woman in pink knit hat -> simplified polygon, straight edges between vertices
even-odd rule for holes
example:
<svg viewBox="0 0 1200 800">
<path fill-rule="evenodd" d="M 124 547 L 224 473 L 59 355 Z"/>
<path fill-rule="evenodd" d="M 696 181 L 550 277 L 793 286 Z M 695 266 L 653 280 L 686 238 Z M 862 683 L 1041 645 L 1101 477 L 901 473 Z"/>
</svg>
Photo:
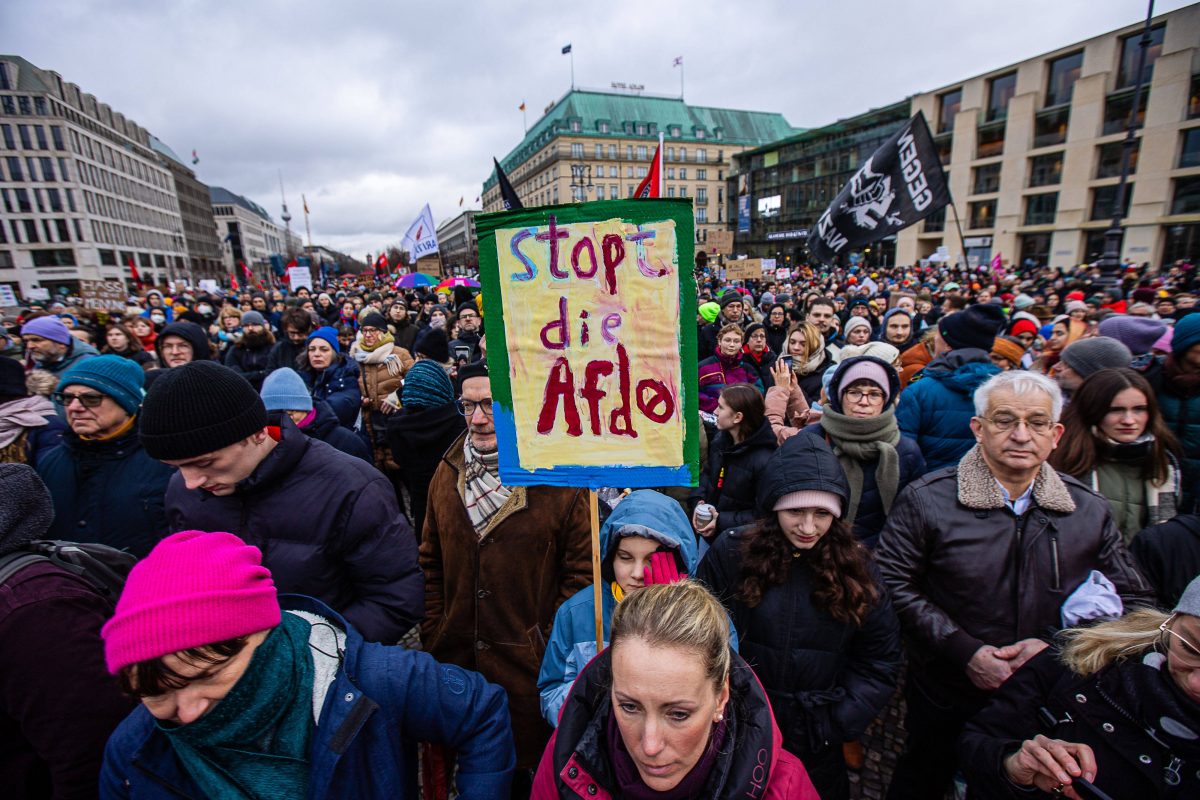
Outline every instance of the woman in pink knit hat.
<svg viewBox="0 0 1200 800">
<path fill-rule="evenodd" d="M 142 704 L 119 726 L 108 743 L 100 786 L 104 798 L 324 798 L 417 797 L 415 741 L 436 742 L 458 751 L 458 787 L 463 797 L 507 797 L 515 756 L 504 692 L 478 675 L 402 648 L 368 643 L 336 613 L 315 599 L 295 595 L 279 598 L 259 550 L 231 534 L 184 531 L 164 539 L 131 571 L 114 616 L 103 628 L 107 669 Z"/>
</svg>

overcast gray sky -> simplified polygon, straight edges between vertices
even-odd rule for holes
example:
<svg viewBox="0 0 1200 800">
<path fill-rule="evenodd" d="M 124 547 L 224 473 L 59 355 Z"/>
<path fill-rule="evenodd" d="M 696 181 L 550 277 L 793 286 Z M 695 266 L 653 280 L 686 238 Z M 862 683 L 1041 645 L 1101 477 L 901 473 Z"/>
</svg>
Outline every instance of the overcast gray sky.
<svg viewBox="0 0 1200 800">
<path fill-rule="evenodd" d="M 678 94 L 680 75 L 670 62 L 681 54 L 686 68 L 686 99 L 693 104 L 782 112 L 793 126 L 814 127 L 1138 21 L 1146 12 L 1142 0 L 839 0 L 725 0 L 573 2 L 308 2 L 304 0 L 106 0 L 1 0 L 0 49 L 57 72 L 146 127 L 184 157 L 199 151 L 198 178 L 253 198 L 279 219 L 278 171 L 282 169 L 293 219 L 303 236 L 300 194 L 308 196 L 314 240 L 362 256 L 396 243 L 426 201 L 438 223 L 475 204 L 494 155 L 503 157 L 523 136 L 520 102 L 528 101 L 529 124 L 570 86 L 570 63 L 560 47 L 573 44 L 577 86 L 606 88 L 613 81 L 644 84 L 647 93 Z M 1182 0 L 1158 0 L 1156 14 L 1189 5 Z"/>
</svg>

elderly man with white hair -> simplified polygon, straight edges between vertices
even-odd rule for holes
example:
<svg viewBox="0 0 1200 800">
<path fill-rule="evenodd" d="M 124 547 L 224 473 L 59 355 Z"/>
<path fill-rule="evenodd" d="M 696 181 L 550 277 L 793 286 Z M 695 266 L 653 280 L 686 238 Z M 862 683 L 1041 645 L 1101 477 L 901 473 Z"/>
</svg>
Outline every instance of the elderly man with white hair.
<svg viewBox="0 0 1200 800">
<path fill-rule="evenodd" d="M 1068 618 L 1087 590 L 1072 598 L 1081 585 L 1098 583 L 1097 570 L 1116 590 L 1107 598 L 1109 605 L 1153 604 L 1152 592 L 1125 549 L 1105 498 L 1045 463 L 1061 437 L 1062 392 L 1055 381 L 1035 372 L 1015 371 L 996 374 L 976 390 L 971 428 L 977 443 L 956 465 L 937 470 L 910 484 L 898 498 L 881 533 L 877 559 L 910 646 L 907 688 L 909 743 L 893 778 L 889 798 L 942 797 L 956 770 L 955 744 L 963 725 L 1019 667 L 1043 649 L 1064 624 L 1064 603 L 1072 597 Z"/>
</svg>

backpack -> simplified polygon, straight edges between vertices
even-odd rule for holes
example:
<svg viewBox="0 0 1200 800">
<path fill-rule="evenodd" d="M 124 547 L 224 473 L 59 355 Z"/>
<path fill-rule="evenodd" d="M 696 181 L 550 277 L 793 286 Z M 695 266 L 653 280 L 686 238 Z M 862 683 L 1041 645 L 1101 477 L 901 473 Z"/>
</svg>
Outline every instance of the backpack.
<svg viewBox="0 0 1200 800">
<path fill-rule="evenodd" d="M 137 560 L 132 554 L 98 543 L 79 543 L 56 540 L 35 540 L 25 544 L 18 550 L 0 557 L 0 586 L 26 566 L 48 561 L 85 581 L 114 608 L 130 571 Z"/>
</svg>

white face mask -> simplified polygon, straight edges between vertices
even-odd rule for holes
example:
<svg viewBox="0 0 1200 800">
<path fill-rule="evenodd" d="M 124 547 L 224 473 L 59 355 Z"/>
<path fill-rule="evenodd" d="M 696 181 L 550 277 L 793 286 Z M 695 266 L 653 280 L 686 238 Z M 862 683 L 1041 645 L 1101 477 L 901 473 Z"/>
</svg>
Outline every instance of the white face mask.
<svg viewBox="0 0 1200 800">
<path fill-rule="evenodd" d="M 202 304 L 197 306 L 197 311 L 202 315 L 207 315 L 211 314 L 213 309 L 210 305 Z"/>
<path fill-rule="evenodd" d="M 161 314 L 152 314 L 150 318 L 152 322 L 157 324 L 165 322 L 165 316 Z"/>
</svg>

